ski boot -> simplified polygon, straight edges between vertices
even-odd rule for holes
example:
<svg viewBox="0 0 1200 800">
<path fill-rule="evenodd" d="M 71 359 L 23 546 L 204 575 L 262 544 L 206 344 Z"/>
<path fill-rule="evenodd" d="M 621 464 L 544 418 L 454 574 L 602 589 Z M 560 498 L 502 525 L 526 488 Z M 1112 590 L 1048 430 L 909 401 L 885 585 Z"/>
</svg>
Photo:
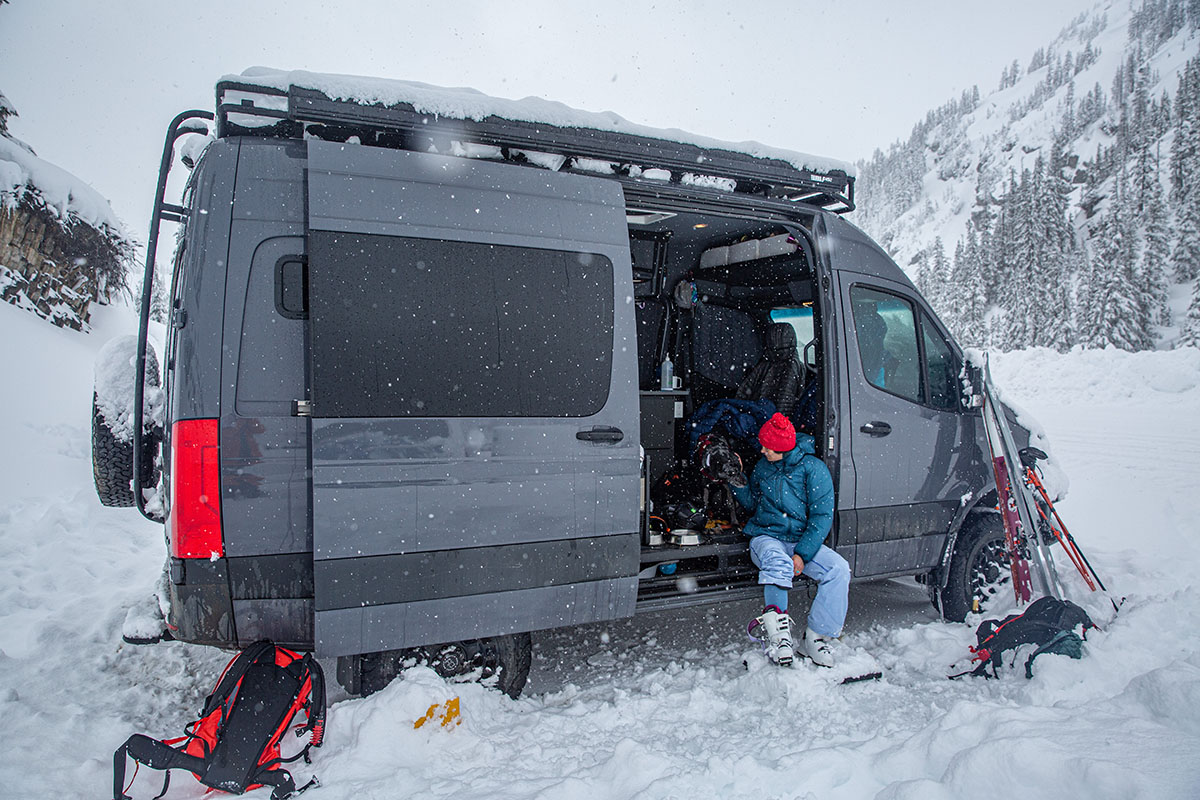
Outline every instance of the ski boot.
<svg viewBox="0 0 1200 800">
<path fill-rule="evenodd" d="M 760 617 L 753 620 L 748 627 L 748 633 L 752 639 L 763 642 L 768 658 L 781 666 L 790 666 L 795 658 L 791 636 L 791 618 L 774 606 L 768 606 Z"/>
<path fill-rule="evenodd" d="M 810 659 L 815 664 L 822 667 L 833 667 L 833 656 L 830 644 L 831 638 L 818 634 L 810 628 L 806 628 L 805 634 L 800 644 L 801 653 Z"/>
</svg>

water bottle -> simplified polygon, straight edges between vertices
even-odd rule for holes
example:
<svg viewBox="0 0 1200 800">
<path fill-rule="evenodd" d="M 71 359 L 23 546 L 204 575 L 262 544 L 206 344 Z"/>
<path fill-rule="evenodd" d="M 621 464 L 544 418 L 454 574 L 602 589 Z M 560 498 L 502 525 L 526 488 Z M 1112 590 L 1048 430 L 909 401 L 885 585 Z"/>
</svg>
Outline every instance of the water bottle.
<svg viewBox="0 0 1200 800">
<path fill-rule="evenodd" d="M 661 366 L 661 378 L 660 387 L 662 391 L 671 391 L 674 387 L 673 364 L 668 354 L 665 358 Z"/>
</svg>

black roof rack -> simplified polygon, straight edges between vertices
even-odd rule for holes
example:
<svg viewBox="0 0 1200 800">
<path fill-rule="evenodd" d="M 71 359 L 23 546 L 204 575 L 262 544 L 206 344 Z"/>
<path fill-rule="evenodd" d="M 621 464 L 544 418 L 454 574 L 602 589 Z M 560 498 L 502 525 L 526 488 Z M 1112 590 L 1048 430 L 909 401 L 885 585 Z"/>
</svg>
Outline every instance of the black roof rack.
<svg viewBox="0 0 1200 800">
<path fill-rule="evenodd" d="M 670 183 L 702 186 L 714 179 L 732 183 L 733 192 L 820 207 L 840 214 L 854 209 L 854 177 L 841 170 L 818 171 L 798 168 L 787 161 L 634 134 L 579 127 L 568 127 L 489 116 L 481 120 L 447 118 L 420 111 L 407 103 L 389 106 L 333 99 L 319 91 L 294 85 L 284 89 L 231 79 L 216 84 L 216 136 L 313 137 L 343 142 L 355 136 L 363 144 L 452 155 L 454 145 L 495 148 L 496 158 L 537 166 L 547 156 L 562 158 L 560 170 L 595 173 L 599 167 L 616 176 L 650 185 L 664 183 L 662 173 L 646 178 L 647 170 L 666 171 Z"/>
</svg>

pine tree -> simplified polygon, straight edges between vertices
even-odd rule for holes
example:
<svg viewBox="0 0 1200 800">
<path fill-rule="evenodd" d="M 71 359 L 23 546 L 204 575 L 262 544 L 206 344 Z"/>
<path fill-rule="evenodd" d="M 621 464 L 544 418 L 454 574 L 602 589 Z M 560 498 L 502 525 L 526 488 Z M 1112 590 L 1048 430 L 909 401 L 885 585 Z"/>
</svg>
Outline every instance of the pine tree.
<svg viewBox="0 0 1200 800">
<path fill-rule="evenodd" d="M 1188 282 L 1200 276 L 1200 186 L 1193 185 L 1184 196 L 1178 211 L 1176 230 L 1176 243 L 1171 255 L 1176 281 Z"/>
<path fill-rule="evenodd" d="M 1143 235 L 1144 240 L 1138 272 L 1153 322 L 1160 325 L 1170 325 L 1166 272 L 1170 257 L 1170 236 L 1168 214 L 1161 185 L 1156 172 L 1148 185 L 1144 216 L 1145 224 Z"/>
<path fill-rule="evenodd" d="M 1111 203 L 1104 213 L 1099 233 L 1099 243 L 1092 271 L 1093 280 L 1089 340 L 1093 346 L 1113 346 L 1134 352 L 1153 348 L 1153 341 L 1150 329 L 1150 312 L 1137 273 L 1137 242 L 1133 227 L 1133 217 L 1125 212 L 1128 194 L 1123 176 L 1119 173 Z"/>
<path fill-rule="evenodd" d="M 1061 118 L 1061 137 L 1064 142 L 1070 142 L 1074 140 L 1078 132 L 1076 125 L 1075 92 L 1075 84 L 1072 80 L 1067 86 L 1067 93 L 1063 103 L 1063 112 Z M 1062 165 L 1053 165 L 1057 167 Z"/>
<path fill-rule="evenodd" d="M 1194 285 L 1190 304 L 1187 311 L 1186 317 L 1182 325 L 1181 334 L 1176 346 L 1187 346 L 1200 347 L 1200 279 Z"/>
<path fill-rule="evenodd" d="M 1169 166 L 1171 188 L 1170 199 L 1178 203 L 1182 201 L 1189 186 L 1197 182 L 1200 177 L 1200 101 L 1200 57 L 1191 60 L 1186 64 L 1182 74 L 1174 105 L 1175 135 L 1172 143 Z"/>
<path fill-rule="evenodd" d="M 1050 168 L 1037 184 L 1037 213 L 1044 246 L 1041 263 L 1034 277 L 1039 296 L 1039 335 L 1035 343 L 1064 351 L 1075 342 L 1073 319 L 1071 289 L 1073 274 L 1078 265 L 1076 237 L 1070 221 L 1068 197 L 1071 191 L 1069 183 L 1063 179 L 1059 170 Z M 1052 161 L 1062 159 L 1056 149 L 1051 156 Z"/>
<path fill-rule="evenodd" d="M 951 282 L 956 288 L 955 318 L 957 323 L 955 333 L 961 343 L 969 347 L 982 347 L 987 345 L 987 334 L 985 322 L 987 303 L 982 275 L 983 261 L 978 234 L 974 221 L 968 221 L 965 243 L 956 253 Z"/>
<path fill-rule="evenodd" d="M 947 259 L 943 242 L 941 237 L 937 237 L 934 242 L 931 260 L 932 264 L 931 268 L 933 283 L 933 293 L 930 302 L 940 313 L 952 304 L 952 291 L 950 283 L 950 266 Z"/>
<path fill-rule="evenodd" d="M 1030 173 L 1025 169 L 1019 182 L 1014 174 L 1011 179 L 1011 188 L 1004 201 L 1003 226 L 997 231 L 1000 254 L 997 265 L 1002 278 L 998 288 L 997 303 L 1003 313 L 1005 342 L 1001 349 L 1008 350 L 1025 348 L 1032 343 L 1033 321 L 1030 316 L 1032 288 L 1031 281 L 1032 265 L 1040 256 L 1035 238 L 1033 212 L 1030 200 Z"/>
</svg>

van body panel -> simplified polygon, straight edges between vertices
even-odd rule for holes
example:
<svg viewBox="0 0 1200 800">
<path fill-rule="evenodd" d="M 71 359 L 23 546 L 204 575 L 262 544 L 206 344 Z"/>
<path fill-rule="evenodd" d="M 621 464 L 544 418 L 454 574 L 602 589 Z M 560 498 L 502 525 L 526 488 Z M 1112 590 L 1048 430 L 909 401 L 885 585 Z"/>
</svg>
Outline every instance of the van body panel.
<svg viewBox="0 0 1200 800">
<path fill-rule="evenodd" d="M 931 324 L 912 286 L 870 274 L 843 270 L 838 273 L 843 313 L 842 337 L 849 377 L 849 445 L 855 467 L 856 549 L 855 575 L 861 577 L 930 568 L 938 562 L 952 523 L 965 500 L 975 495 L 979 475 L 974 418 L 959 407 L 939 409 L 909 395 L 926 391 L 924 348 L 920 345 L 921 325 Z M 884 377 L 868 374 L 872 356 L 864 350 L 862 335 L 856 327 L 855 301 L 864 297 L 887 298 L 912 326 L 911 330 L 893 318 L 887 330 L 889 352 L 911 354 L 910 363 L 895 364 L 893 382 L 903 384 L 903 388 L 880 387 Z M 912 334 L 911 350 L 905 349 L 904 335 Z"/>
<path fill-rule="evenodd" d="M 586 624 L 600 619 L 633 616 L 637 577 L 614 579 L 388 605 L 347 608 L 317 612 L 317 647 L 323 655 L 339 655 L 379 651 L 394 648 L 397 642 L 438 642 L 467 640 L 545 628 Z"/>
<path fill-rule="evenodd" d="M 232 209 L 224 320 L 223 373 L 237 378 L 223 382 L 221 412 L 222 518 L 226 555 L 233 558 L 310 552 L 311 548 L 308 465 L 308 422 L 292 415 L 293 402 L 306 396 L 305 320 L 284 315 L 276 302 L 278 264 L 285 258 L 303 258 L 305 245 L 304 146 L 300 143 L 247 140 L 240 147 Z M 232 587 L 234 599 L 259 599 L 240 594 L 236 581 Z M 271 599 L 282 600 L 286 589 L 281 588 Z M 302 595 L 291 596 L 299 604 Z"/>
<path fill-rule="evenodd" d="M 447 642 L 460 637 L 559 626 L 565 614 L 579 622 L 632 614 L 638 566 L 638 421 L 635 336 L 631 277 L 623 193 L 613 181 L 416 153 L 309 141 L 309 253 L 313 543 L 317 651 L 327 656 Z M 522 364 L 524 350 L 553 352 L 534 366 Z M 605 340 L 590 342 L 593 317 Z M 496 595 L 523 598 L 511 610 Z M 610 430 L 621 432 L 618 441 L 603 440 Z M 483 607 L 495 620 L 478 619 Z"/>
<path fill-rule="evenodd" d="M 225 291 L 233 208 L 233 197 L 239 150 L 238 143 L 217 141 L 208 146 L 201 166 L 192 177 L 191 188 L 194 205 L 187 221 L 186 246 L 180 255 L 172 292 L 171 324 L 165 361 L 169 420 L 217 417 L 220 410 L 223 329 L 212 322 L 223 319 L 226 298 Z"/>
</svg>

